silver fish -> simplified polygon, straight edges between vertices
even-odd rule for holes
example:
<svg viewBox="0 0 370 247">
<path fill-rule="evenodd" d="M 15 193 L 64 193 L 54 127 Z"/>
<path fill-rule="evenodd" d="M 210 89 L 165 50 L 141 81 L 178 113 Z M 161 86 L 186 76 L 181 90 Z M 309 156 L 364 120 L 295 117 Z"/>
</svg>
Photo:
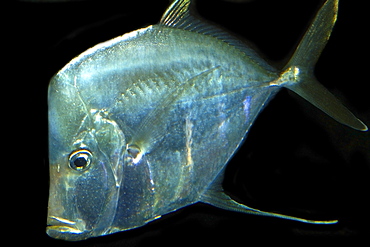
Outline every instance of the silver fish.
<svg viewBox="0 0 370 247">
<path fill-rule="evenodd" d="M 206 203 L 224 209 L 265 216 L 270 216 L 316 224 L 334 224 L 337 220 L 316 221 L 258 210 L 239 203 L 223 192 L 222 183 L 226 164 L 239 147 L 257 116 L 272 97 L 282 88 L 289 88 L 338 121 L 355 129 L 364 131 L 368 128 L 351 113 L 331 94 L 317 82 L 313 74 L 314 65 L 328 40 L 337 17 L 338 0 L 326 0 L 287 65 L 281 70 L 274 68 L 261 58 L 247 45 L 218 28 L 204 22 L 195 16 L 193 0 L 175 0 L 169 7 L 158 24 L 132 32 L 95 46 L 75 58 L 53 77 L 49 86 L 49 134 L 50 190 L 47 225 L 47 234 L 53 238 L 75 241 L 136 228 L 178 209 L 199 202 Z"/>
</svg>

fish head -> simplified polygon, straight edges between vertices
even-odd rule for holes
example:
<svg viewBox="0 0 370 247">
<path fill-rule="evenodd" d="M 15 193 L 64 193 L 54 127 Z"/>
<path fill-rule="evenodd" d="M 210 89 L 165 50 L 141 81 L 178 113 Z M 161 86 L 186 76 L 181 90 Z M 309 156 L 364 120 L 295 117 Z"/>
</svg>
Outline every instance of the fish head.
<svg viewBox="0 0 370 247">
<path fill-rule="evenodd" d="M 106 234 L 109 230 L 114 219 L 117 206 L 120 185 L 122 177 L 122 160 L 125 144 L 124 135 L 115 121 L 109 119 L 109 113 L 103 109 L 93 109 L 88 99 L 88 95 L 84 94 L 82 89 L 73 82 L 73 69 L 69 69 L 54 76 L 49 85 L 48 99 L 49 129 L 49 155 L 50 177 L 50 189 L 48 211 L 48 221 L 47 234 L 54 238 L 75 241 Z"/>
</svg>

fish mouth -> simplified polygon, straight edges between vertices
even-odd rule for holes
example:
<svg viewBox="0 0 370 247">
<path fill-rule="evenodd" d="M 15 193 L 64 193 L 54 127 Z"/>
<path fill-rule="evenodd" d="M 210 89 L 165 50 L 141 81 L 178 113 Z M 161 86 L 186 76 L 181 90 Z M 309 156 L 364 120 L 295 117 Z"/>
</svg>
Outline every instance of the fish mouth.
<svg viewBox="0 0 370 247">
<path fill-rule="evenodd" d="M 80 234 L 84 232 L 78 229 L 71 227 L 67 226 L 49 225 L 47 227 L 47 231 L 48 235 L 50 235 L 49 233 L 56 231 L 57 232 L 61 233 L 76 234 Z"/>
<path fill-rule="evenodd" d="M 76 223 L 77 222 L 73 221 L 60 217 L 54 216 L 49 216 L 49 219 L 52 220 L 68 225 L 75 225 Z"/>
<path fill-rule="evenodd" d="M 79 229 L 82 225 L 77 223 L 79 222 L 72 221 L 61 217 L 53 216 L 49 216 L 48 219 L 48 224 L 46 230 L 47 234 L 51 237 L 58 239 L 73 241 L 81 240 L 86 238 L 85 236 L 88 231 Z"/>
</svg>

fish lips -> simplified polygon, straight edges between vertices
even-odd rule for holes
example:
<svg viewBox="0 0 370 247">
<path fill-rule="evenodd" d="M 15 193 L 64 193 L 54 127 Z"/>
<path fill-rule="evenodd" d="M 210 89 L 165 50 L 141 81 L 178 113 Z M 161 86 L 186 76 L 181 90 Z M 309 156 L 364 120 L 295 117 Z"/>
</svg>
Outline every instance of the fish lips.
<svg viewBox="0 0 370 247">
<path fill-rule="evenodd" d="M 77 223 L 63 218 L 54 216 L 50 216 L 49 218 L 48 216 L 48 225 L 46 229 L 46 233 L 51 237 L 56 239 L 72 241 L 77 241 L 86 239 L 90 237 L 91 233 L 91 231 L 78 229 Z"/>
</svg>

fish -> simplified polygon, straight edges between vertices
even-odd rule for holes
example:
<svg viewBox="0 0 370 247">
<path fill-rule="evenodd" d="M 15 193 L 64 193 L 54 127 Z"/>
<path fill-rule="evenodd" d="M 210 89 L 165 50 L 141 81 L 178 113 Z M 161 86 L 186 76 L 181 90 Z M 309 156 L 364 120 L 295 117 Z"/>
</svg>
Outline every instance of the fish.
<svg viewBox="0 0 370 247">
<path fill-rule="evenodd" d="M 329 38 L 337 17 L 339 0 L 325 0 L 287 64 L 281 69 L 272 66 L 247 44 L 215 25 L 203 20 L 196 12 L 195 0 L 174 0 L 163 15 L 159 23 L 123 35 L 90 48 L 69 62 L 51 79 L 48 90 L 49 156 L 50 183 L 46 232 L 50 237 L 70 241 L 77 241 L 137 228 L 179 209 L 200 202 L 223 209 L 243 213 L 281 218 L 310 224 L 336 224 L 338 219 L 312 220 L 256 209 L 238 202 L 224 191 L 222 184 L 227 163 L 237 151 L 258 115 L 275 95 L 283 88 L 293 91 L 340 123 L 360 131 L 367 131 L 367 126 L 355 116 L 314 78 L 314 67 Z"/>
</svg>

